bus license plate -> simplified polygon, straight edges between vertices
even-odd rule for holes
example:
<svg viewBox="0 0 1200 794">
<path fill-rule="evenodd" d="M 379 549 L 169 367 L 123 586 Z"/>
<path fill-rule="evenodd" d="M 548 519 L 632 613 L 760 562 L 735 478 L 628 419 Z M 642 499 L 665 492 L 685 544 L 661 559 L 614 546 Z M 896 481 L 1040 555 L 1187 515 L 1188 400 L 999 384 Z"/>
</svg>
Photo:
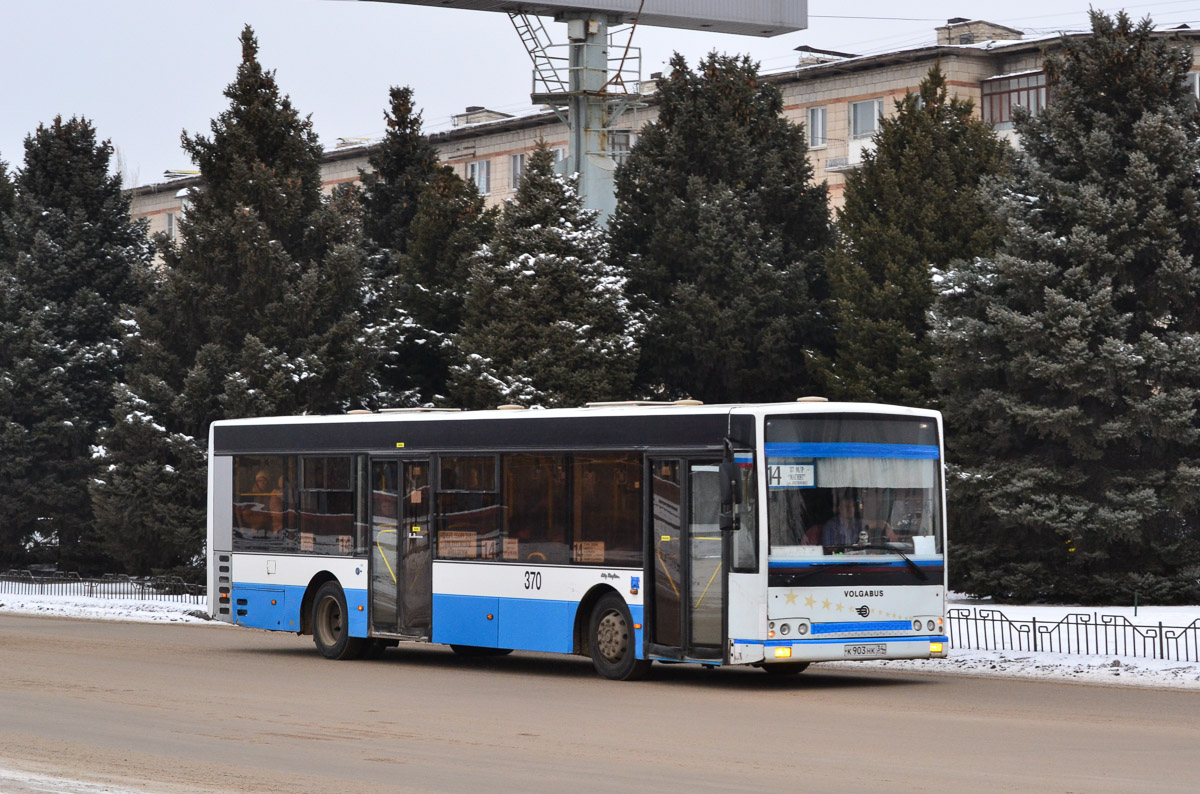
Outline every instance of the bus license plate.
<svg viewBox="0 0 1200 794">
<path fill-rule="evenodd" d="M 857 644 L 844 646 L 844 658 L 882 657 L 886 655 L 886 645 L 881 643 L 879 644 Z"/>
</svg>

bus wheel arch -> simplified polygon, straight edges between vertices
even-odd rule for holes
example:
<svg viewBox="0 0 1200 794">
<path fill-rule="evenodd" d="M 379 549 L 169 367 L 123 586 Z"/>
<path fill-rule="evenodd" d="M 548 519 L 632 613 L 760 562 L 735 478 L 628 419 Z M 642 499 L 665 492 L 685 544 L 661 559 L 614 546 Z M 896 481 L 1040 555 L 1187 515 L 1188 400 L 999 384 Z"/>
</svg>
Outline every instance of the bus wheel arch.
<svg viewBox="0 0 1200 794">
<path fill-rule="evenodd" d="M 615 589 L 609 585 L 597 584 L 590 589 L 581 600 L 576 612 L 573 631 L 573 653 L 578 655 L 591 656 L 590 622 L 596 605 L 605 595 L 618 593 Z"/>
<path fill-rule="evenodd" d="M 316 594 L 323 585 L 330 581 L 337 581 L 336 577 L 330 571 L 321 571 L 313 576 L 306 588 L 301 604 L 299 617 L 300 623 L 299 635 L 311 635 L 313 631 L 312 620 L 314 603 Z"/>
</svg>

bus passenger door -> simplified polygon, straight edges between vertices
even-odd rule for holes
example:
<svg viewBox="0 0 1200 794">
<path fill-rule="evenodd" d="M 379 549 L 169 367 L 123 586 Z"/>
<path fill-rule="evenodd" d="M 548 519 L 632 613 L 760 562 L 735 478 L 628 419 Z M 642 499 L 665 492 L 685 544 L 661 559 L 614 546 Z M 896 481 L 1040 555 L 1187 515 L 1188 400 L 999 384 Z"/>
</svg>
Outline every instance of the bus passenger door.
<svg viewBox="0 0 1200 794">
<path fill-rule="evenodd" d="M 428 636 L 431 619 L 431 587 L 429 461 L 376 460 L 371 463 L 372 512 L 371 591 L 371 619 L 374 632 Z"/>
<path fill-rule="evenodd" d="M 650 462 L 650 488 L 651 555 L 648 567 L 651 588 L 649 650 L 652 655 L 668 658 L 721 661 L 724 654 L 726 573 L 724 562 L 724 543 L 718 520 L 720 507 L 719 460 L 674 458 L 653 458 Z"/>
<path fill-rule="evenodd" d="M 426 460 L 402 462 L 402 509 L 401 532 L 402 565 L 400 607 L 400 632 L 429 638 L 432 615 L 431 522 L 432 510 L 430 488 L 430 462 Z"/>
<path fill-rule="evenodd" d="M 400 516 L 399 495 L 399 462 L 394 460 L 372 460 L 370 468 L 371 508 L 371 621 L 374 632 L 395 633 L 399 626 L 399 520 Z"/>
</svg>

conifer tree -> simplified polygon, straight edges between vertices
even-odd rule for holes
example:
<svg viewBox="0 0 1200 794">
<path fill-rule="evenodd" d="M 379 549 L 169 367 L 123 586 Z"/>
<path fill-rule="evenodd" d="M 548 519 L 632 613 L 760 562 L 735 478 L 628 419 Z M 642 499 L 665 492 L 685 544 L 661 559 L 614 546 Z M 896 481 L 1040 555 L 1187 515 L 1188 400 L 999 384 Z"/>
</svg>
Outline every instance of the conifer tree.
<svg viewBox="0 0 1200 794">
<path fill-rule="evenodd" d="M 646 126 L 616 180 L 617 208 L 612 220 L 612 261 L 627 271 L 631 298 L 646 320 L 637 380 L 642 393 L 668 398 L 691 396 L 710 401 L 790 399 L 812 391 L 817 382 L 808 362 L 811 353 L 829 355 L 832 344 L 822 252 L 831 238 L 825 185 L 814 185 L 802 127 L 782 118 L 782 98 L 776 86 L 759 80 L 757 66 L 746 57 L 707 56 L 694 73 L 680 54 L 673 56 L 670 75 L 659 84 L 660 112 L 657 120 Z"/>
<path fill-rule="evenodd" d="M 95 489 L 110 548 L 138 573 L 192 566 L 199 557 L 203 538 L 204 455 L 210 422 L 226 417 L 342 411 L 379 390 L 372 377 L 375 336 L 364 327 L 365 267 L 358 202 L 351 190 L 323 199 L 320 176 L 321 148 L 309 119 L 301 117 L 257 58 L 257 42 L 249 26 L 241 35 L 242 59 L 235 81 L 225 91 L 231 105 L 212 122 L 211 137 L 183 135 L 183 145 L 200 169 L 204 187 L 192 193 L 177 246 L 160 239 L 165 267 L 156 275 L 149 298 L 134 319 L 130 343 L 138 352 L 139 362 L 119 396 L 118 422 L 107 438 L 109 472 Z M 159 503 L 152 512 L 137 509 L 152 494 Z"/>
<path fill-rule="evenodd" d="M 555 173 L 553 154 L 543 142 L 532 155 L 514 199 L 505 208 L 491 243 L 481 248 L 473 259 L 462 331 L 456 340 L 463 359 L 453 370 L 452 393 L 465 407 L 484 408 L 506 403 L 552 407 L 579 406 L 589 401 L 622 399 L 628 394 L 635 358 L 634 335 L 638 329 L 628 310 L 622 273 L 605 261 L 606 247 L 603 234 L 596 226 L 596 212 L 585 210 L 572 181 Z"/>
<path fill-rule="evenodd" d="M 496 213 L 485 210 L 484 200 L 473 185 L 464 181 L 447 166 L 439 166 L 436 151 L 421 130 L 421 114 L 415 110 L 411 88 L 391 88 L 386 137 L 368 158 L 373 170 L 362 172 L 364 225 L 377 292 L 372 308 L 382 339 L 380 370 L 381 400 L 394 405 L 428 404 L 445 401 L 449 374 L 452 335 L 459 330 L 465 298 L 468 259 L 490 234 Z"/>
<path fill-rule="evenodd" d="M 896 114 L 882 121 L 871 150 L 865 153 L 861 167 L 847 175 L 844 206 L 837 218 L 838 241 L 828 263 L 837 335 L 837 358 L 830 374 L 829 395 L 841 399 L 929 406 L 935 402 L 932 383 L 933 352 L 929 338 L 929 316 L 934 300 L 932 268 L 944 269 L 951 261 L 989 255 L 994 251 L 1000 228 L 979 194 L 980 181 L 1003 172 L 1011 151 L 986 122 L 975 117 L 972 100 L 950 97 L 940 65 L 933 66 L 917 91 L 896 102 Z"/>
<path fill-rule="evenodd" d="M 364 229 L 367 239 L 382 249 L 402 254 L 406 251 L 410 227 L 420 205 L 419 197 L 439 169 L 437 152 L 424 134 L 422 128 L 422 114 L 415 108 L 412 88 L 392 86 L 389 93 L 390 105 L 385 115 L 386 131 L 383 141 L 368 155 L 369 170 L 361 172 L 364 212 Z"/>
<path fill-rule="evenodd" d="M 957 586 L 969 592 L 1002 597 L 1119 602 L 1133 599 L 1194 602 L 1200 594 L 1200 432 L 1196 408 L 1200 390 L 1200 115 L 1183 82 L 1192 62 L 1191 49 L 1154 35 L 1151 23 L 1092 11 L 1092 36 L 1068 40 L 1044 62 L 1052 101 L 1040 115 L 1015 114 L 1023 148 L 1010 184 L 993 195 L 1007 227 L 1002 253 L 963 265 L 949 274 L 941 291 L 939 342 L 946 354 L 937 378 L 945 388 L 951 459 L 959 465 L 948 482 Z"/>
<path fill-rule="evenodd" d="M 7 215 L 10 211 L 15 199 L 15 189 L 8 173 L 8 164 L 4 161 L 0 159 L 0 217 Z"/>
<path fill-rule="evenodd" d="M 129 198 L 123 194 L 119 176 L 110 174 L 111 143 L 98 140 L 93 126 L 83 118 L 59 119 L 26 138 L 24 167 L 17 173 L 12 192 L 0 183 L 0 202 L 8 205 L 0 224 L 0 358 L 0 504 L 0 566 L 33 559 L 57 563 L 60 569 L 97 573 L 106 565 L 94 529 L 89 483 L 98 468 L 92 450 L 112 411 L 112 388 L 122 375 L 122 329 L 118 322 L 123 306 L 140 300 L 134 272 L 147 267 L 151 253 L 143 224 L 129 218 Z"/>
</svg>

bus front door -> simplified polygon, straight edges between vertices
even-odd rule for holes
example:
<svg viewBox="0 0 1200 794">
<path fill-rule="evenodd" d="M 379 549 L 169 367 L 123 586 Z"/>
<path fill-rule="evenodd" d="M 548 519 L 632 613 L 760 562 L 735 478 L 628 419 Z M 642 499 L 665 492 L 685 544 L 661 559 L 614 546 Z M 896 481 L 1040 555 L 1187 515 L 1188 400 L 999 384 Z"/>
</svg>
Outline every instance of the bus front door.
<svg viewBox="0 0 1200 794">
<path fill-rule="evenodd" d="M 722 661 L 725 641 L 725 613 L 726 571 L 724 563 L 724 544 L 718 521 L 720 507 L 719 460 L 676 458 L 653 458 L 650 462 L 651 559 L 648 568 L 651 585 L 649 609 L 650 637 L 648 648 L 651 655 L 666 658 Z"/>
<path fill-rule="evenodd" d="M 371 466 L 372 488 L 371 618 L 374 632 L 429 637 L 432 609 L 430 526 L 429 460 L 373 460 Z"/>
</svg>

